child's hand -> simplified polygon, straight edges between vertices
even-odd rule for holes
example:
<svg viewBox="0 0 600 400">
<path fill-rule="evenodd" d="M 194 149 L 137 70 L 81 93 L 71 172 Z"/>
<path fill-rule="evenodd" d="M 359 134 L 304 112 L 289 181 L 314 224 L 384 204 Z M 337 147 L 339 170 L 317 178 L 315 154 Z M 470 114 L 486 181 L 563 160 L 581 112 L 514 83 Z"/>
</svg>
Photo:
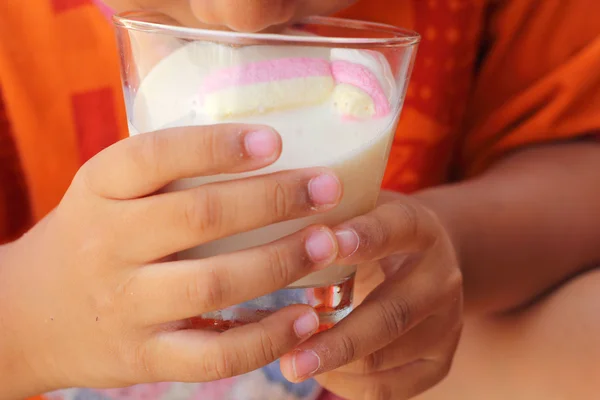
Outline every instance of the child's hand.
<svg viewBox="0 0 600 400">
<path fill-rule="evenodd" d="M 305 170 L 206 185 L 184 191 L 161 193 L 161 189 L 174 179 L 256 169 L 275 162 L 281 152 L 281 138 L 269 128 L 235 125 L 182 128 L 140 135 L 123 141 L 103 151 L 81 168 L 59 206 L 20 240 L 0 249 L 0 326 L 0 354 L 13 375 L 30 378 L 22 388 L 39 391 L 72 386 L 114 387 L 146 382 L 173 381 L 196 382 L 214 380 L 248 372 L 272 362 L 313 334 L 318 329 L 318 319 L 312 307 L 296 306 L 279 311 L 261 322 L 222 333 L 186 330 L 185 319 L 246 301 L 282 288 L 305 275 L 327 265 L 338 256 L 334 234 L 326 227 L 311 227 L 270 245 L 204 260 L 165 261 L 169 255 L 215 239 L 281 221 L 325 211 L 335 206 L 341 197 L 341 186 L 335 175 L 324 169 Z M 12 399 L 30 393 L 16 392 Z"/>
<path fill-rule="evenodd" d="M 133 10 L 137 9 L 154 10 L 167 14 L 182 24 L 195 27 L 209 26 L 215 28 L 223 27 L 238 31 L 261 31 L 272 27 L 289 24 L 306 16 L 330 14 L 348 6 L 357 0 L 243 0 L 188 0 L 184 1 L 162 0 L 102 0 L 109 6 L 118 11 Z"/>
<path fill-rule="evenodd" d="M 369 289 L 357 283 L 357 291 L 372 290 L 358 307 L 344 320 L 330 330 L 313 337 L 281 360 L 282 371 L 288 379 L 296 382 L 318 374 L 317 380 L 333 393 L 350 400 L 375 399 L 404 399 L 412 397 L 439 382 L 448 372 L 459 338 L 462 324 L 462 280 L 453 246 L 445 229 L 434 215 L 413 199 L 398 194 L 368 215 L 356 218 L 336 228 L 342 264 L 352 264 L 380 260 L 383 282 L 378 286 L 369 278 Z"/>
</svg>

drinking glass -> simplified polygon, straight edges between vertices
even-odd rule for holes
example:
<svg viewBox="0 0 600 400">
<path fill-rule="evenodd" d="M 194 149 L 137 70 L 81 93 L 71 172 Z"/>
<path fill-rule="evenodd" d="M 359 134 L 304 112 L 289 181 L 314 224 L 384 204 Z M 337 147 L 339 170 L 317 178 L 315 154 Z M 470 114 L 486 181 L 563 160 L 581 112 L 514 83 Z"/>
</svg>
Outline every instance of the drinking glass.
<svg viewBox="0 0 600 400">
<path fill-rule="evenodd" d="M 285 170 L 312 167 L 329 167 L 336 172 L 345 189 L 339 206 L 324 214 L 280 223 L 206 243 L 178 254 L 179 259 L 200 259 L 257 246 L 276 240 L 312 224 L 334 225 L 370 211 L 376 205 L 385 168 L 401 111 L 420 36 L 409 30 L 381 24 L 325 17 L 308 18 L 278 33 L 241 33 L 184 27 L 158 12 L 136 11 L 118 15 L 114 18 L 121 57 L 122 77 L 130 135 L 136 135 L 171 127 L 193 126 L 235 122 L 270 125 L 282 136 L 283 149 L 280 159 L 272 165 L 254 172 L 187 179 L 174 182 L 165 190 L 182 190 L 216 182 Z M 352 309 L 355 266 L 334 265 L 303 278 L 286 288 L 239 305 L 201 315 L 192 319 L 194 327 L 222 330 L 258 320 L 267 314 L 286 306 L 299 303 L 312 305 L 319 313 L 322 329 L 328 328 L 346 316 Z"/>
</svg>

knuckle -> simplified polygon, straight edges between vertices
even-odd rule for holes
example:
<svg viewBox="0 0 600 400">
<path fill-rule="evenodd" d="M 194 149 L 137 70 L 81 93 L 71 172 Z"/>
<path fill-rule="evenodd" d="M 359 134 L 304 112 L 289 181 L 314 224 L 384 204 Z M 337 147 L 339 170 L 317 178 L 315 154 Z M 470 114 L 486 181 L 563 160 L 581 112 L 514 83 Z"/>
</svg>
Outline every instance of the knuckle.
<svg viewBox="0 0 600 400">
<path fill-rule="evenodd" d="M 460 290 L 463 286 L 463 275 L 458 267 L 453 267 L 451 273 L 449 277 L 449 287 L 452 289 L 456 290 Z"/>
<path fill-rule="evenodd" d="M 76 222 L 85 226 L 85 230 L 81 230 L 75 235 L 70 237 L 71 243 L 75 245 L 74 250 L 75 254 L 83 259 L 87 259 L 94 260 L 93 265 L 97 267 L 104 267 L 107 260 L 113 262 L 117 260 L 121 261 L 126 261 L 125 257 L 121 254 L 117 253 L 118 246 L 113 239 L 115 232 L 104 226 L 107 219 L 105 214 L 105 221 L 94 218 L 83 223 L 80 219 Z"/>
<path fill-rule="evenodd" d="M 204 130 L 202 134 L 198 136 L 200 142 L 196 149 L 196 153 L 199 159 L 203 160 L 203 163 L 208 166 L 219 166 L 222 162 L 222 151 L 220 143 L 218 130 L 213 127 Z"/>
<path fill-rule="evenodd" d="M 226 275 L 219 273 L 217 269 L 213 267 L 205 267 L 201 273 L 196 274 L 196 276 L 188 282 L 186 293 L 186 301 L 190 304 L 192 308 L 197 309 L 199 313 L 218 309 L 226 298 L 228 288 L 230 284 Z"/>
<path fill-rule="evenodd" d="M 393 203 L 400 213 L 402 217 L 403 223 L 405 225 L 407 232 L 414 236 L 417 236 L 419 232 L 419 223 L 418 212 L 416 208 L 412 205 L 408 203 L 404 202 Z"/>
<path fill-rule="evenodd" d="M 448 357 L 442 361 L 435 364 L 435 366 L 430 374 L 427 387 L 431 387 L 438 384 L 448 377 L 453 363 L 453 357 Z"/>
<path fill-rule="evenodd" d="M 75 188 L 86 191 L 92 194 L 99 195 L 100 191 L 97 186 L 96 177 L 97 173 L 93 165 L 94 164 L 91 159 L 81 167 L 76 174 L 73 180 L 70 188 Z"/>
<path fill-rule="evenodd" d="M 105 292 L 100 294 L 97 294 L 91 298 L 93 303 L 94 309 L 98 315 L 106 316 L 114 315 L 117 311 L 121 309 L 120 301 L 118 299 L 118 293 L 110 291 Z"/>
<path fill-rule="evenodd" d="M 377 372 L 381 369 L 382 365 L 383 365 L 384 355 L 382 351 L 376 351 L 366 356 L 363 360 L 362 363 L 361 373 L 366 375 Z"/>
<path fill-rule="evenodd" d="M 280 350 L 275 339 L 270 335 L 268 330 L 266 326 L 261 322 L 258 323 L 261 327 L 259 335 L 260 343 L 258 347 L 257 353 L 255 361 L 255 366 L 257 367 L 271 362 L 278 358 L 278 355 Z"/>
<path fill-rule="evenodd" d="M 404 298 L 398 297 L 388 301 L 382 301 L 379 308 L 380 316 L 383 322 L 383 326 L 388 338 L 392 340 L 400 336 L 409 328 L 411 321 L 411 310 L 409 302 Z"/>
<path fill-rule="evenodd" d="M 223 208 L 220 197 L 214 191 L 201 187 L 194 191 L 195 195 L 192 195 L 190 199 L 186 202 L 184 209 L 184 217 L 186 226 L 192 233 L 201 235 L 209 232 L 213 235 L 219 235 L 223 225 Z"/>
<path fill-rule="evenodd" d="M 236 375 L 236 370 L 243 370 L 243 360 L 238 357 L 234 357 L 234 353 L 225 351 L 220 347 L 215 347 L 214 350 L 200 361 L 200 372 L 203 380 L 219 380 L 229 378 Z M 235 358 L 232 360 L 229 358 Z"/>
<path fill-rule="evenodd" d="M 110 280 L 102 280 L 103 287 L 90 290 L 88 290 L 86 301 L 90 308 L 95 313 L 94 317 L 98 317 L 114 319 L 122 318 L 123 314 L 122 311 L 126 303 L 123 296 L 124 290 L 131 286 L 132 277 L 128 276 L 114 281 Z"/>
<path fill-rule="evenodd" d="M 131 141 L 127 152 L 133 166 L 141 171 L 148 171 L 155 175 L 160 175 L 164 160 L 164 157 L 161 157 L 161 153 L 169 146 L 170 140 L 167 135 L 162 135 L 157 132 L 153 132 L 153 133 L 142 135 L 141 140 Z"/>
<path fill-rule="evenodd" d="M 449 374 L 453 365 L 453 357 L 448 357 L 440 366 L 438 370 L 438 374 L 437 375 L 438 379 L 437 381 L 438 383 L 445 379 Z"/>
<path fill-rule="evenodd" d="M 160 380 L 156 370 L 154 367 L 148 346 L 145 344 L 139 344 L 134 347 L 128 362 L 135 375 L 142 376 L 144 381 L 148 381 L 152 382 Z"/>
<path fill-rule="evenodd" d="M 115 154 L 115 150 L 120 151 L 127 142 L 127 141 L 115 144 L 104 150 L 99 152 L 96 156 L 86 161 L 79 169 L 75 175 L 68 190 L 70 193 L 74 188 L 77 194 L 91 194 L 100 197 L 110 197 L 106 189 L 106 169 L 105 167 L 106 159 L 109 158 L 111 153 Z"/>
<path fill-rule="evenodd" d="M 93 206 L 89 200 L 101 200 L 114 198 L 114 183 L 106 179 L 105 169 L 101 164 L 103 162 L 93 158 L 80 167 L 74 177 L 66 193 L 60 203 L 75 201 L 88 203 L 88 206 Z"/>
<path fill-rule="evenodd" d="M 437 234 L 430 229 L 425 228 L 429 226 L 421 220 L 419 211 L 415 205 L 404 202 L 397 202 L 392 205 L 401 216 L 401 220 L 404 227 L 405 232 L 413 238 L 424 247 L 429 247 L 435 243 L 438 238 Z"/>
<path fill-rule="evenodd" d="M 288 188 L 281 182 L 276 180 L 268 190 L 267 196 L 272 203 L 272 209 L 274 216 L 277 220 L 284 219 L 292 213 L 292 202 L 288 199 L 290 198 Z"/>
<path fill-rule="evenodd" d="M 454 364 L 454 360 L 460 337 L 460 333 L 462 329 L 462 325 L 460 322 L 454 329 L 451 335 L 447 345 L 443 346 L 442 351 L 442 355 L 438 364 L 437 369 L 437 375 L 439 378 L 438 382 L 446 378 L 449 374 Z"/>
<path fill-rule="evenodd" d="M 279 246 L 275 245 L 266 249 L 266 263 L 273 285 L 279 285 L 287 283 L 292 280 L 292 272 L 291 272 L 293 264 L 290 253 Z"/>
<path fill-rule="evenodd" d="M 384 247 L 386 247 L 386 245 L 389 241 L 391 236 L 389 230 L 385 224 L 383 224 L 381 220 L 373 216 L 366 216 L 366 223 L 369 228 L 369 237 L 366 241 L 366 247 L 373 250 Z"/>
<path fill-rule="evenodd" d="M 357 346 L 354 340 L 349 336 L 345 335 L 340 338 L 339 346 L 341 347 L 340 358 L 341 356 L 341 361 L 339 365 L 345 365 L 350 363 L 354 360 L 357 353 Z"/>
<path fill-rule="evenodd" d="M 374 383 L 367 388 L 364 396 L 365 400 L 392 400 L 393 394 L 391 387 L 389 385 L 382 383 Z"/>
<path fill-rule="evenodd" d="M 450 298 L 456 302 L 462 303 L 463 285 L 463 276 L 461 270 L 455 267 L 446 268 L 445 275 L 441 275 L 440 286 L 438 290 L 439 295 L 437 298 L 436 305 L 442 307 L 447 304 L 446 301 Z"/>
</svg>

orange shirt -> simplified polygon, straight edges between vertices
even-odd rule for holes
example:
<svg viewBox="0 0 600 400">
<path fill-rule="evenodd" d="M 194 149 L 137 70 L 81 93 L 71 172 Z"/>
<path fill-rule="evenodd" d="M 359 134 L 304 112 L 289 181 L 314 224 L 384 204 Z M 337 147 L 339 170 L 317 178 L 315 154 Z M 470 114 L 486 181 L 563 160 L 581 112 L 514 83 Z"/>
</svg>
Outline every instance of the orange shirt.
<svg viewBox="0 0 600 400">
<path fill-rule="evenodd" d="M 501 155 L 516 148 L 544 141 L 564 139 L 599 131 L 600 120 L 600 4 L 595 0 L 363 0 L 341 14 L 346 17 L 384 22 L 415 29 L 424 36 L 392 152 L 384 186 L 401 191 L 410 192 L 447 181 L 451 175 L 461 177 L 480 173 Z M 42 217 L 57 204 L 79 166 L 99 150 L 126 135 L 126 123 L 120 88 L 117 53 L 111 26 L 89 0 L 5 0 L 0 2 L 0 117 L 0 240 L 8 240 Z"/>
<path fill-rule="evenodd" d="M 396 135 L 384 184 L 388 188 L 409 192 L 448 181 L 451 176 L 464 177 L 480 173 L 505 153 L 520 147 L 542 142 L 561 140 L 600 132 L 600 3 L 595 0 L 364 0 L 341 14 L 346 17 L 389 23 L 417 30 L 423 38 L 400 124 Z M 14 238 L 47 213 L 58 203 L 79 166 L 101 149 L 127 134 L 120 85 L 117 54 L 112 29 L 90 0 L 1 0 L 0 5 L 0 242 Z"/>
</svg>

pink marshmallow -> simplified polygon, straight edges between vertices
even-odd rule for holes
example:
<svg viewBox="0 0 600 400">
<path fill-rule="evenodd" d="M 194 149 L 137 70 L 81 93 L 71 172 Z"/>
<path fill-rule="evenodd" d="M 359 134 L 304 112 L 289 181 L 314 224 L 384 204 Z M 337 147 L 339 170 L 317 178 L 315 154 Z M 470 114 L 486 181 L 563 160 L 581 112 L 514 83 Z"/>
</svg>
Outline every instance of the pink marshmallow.
<svg viewBox="0 0 600 400">
<path fill-rule="evenodd" d="M 283 58 L 281 59 L 267 60 L 229 68 L 218 71 L 206 78 L 202 87 L 202 91 L 206 94 L 230 88 L 260 83 L 264 83 L 297 78 L 320 77 L 332 77 L 331 66 L 327 60 L 316 58 Z"/>
<path fill-rule="evenodd" d="M 369 95 L 372 99 L 374 104 L 376 117 L 382 117 L 387 115 L 391 110 L 388 99 L 378 79 L 369 69 L 362 65 L 347 61 L 339 60 L 332 63 L 332 70 L 335 81 L 339 84 L 346 84 L 351 85 L 360 89 Z"/>
</svg>

